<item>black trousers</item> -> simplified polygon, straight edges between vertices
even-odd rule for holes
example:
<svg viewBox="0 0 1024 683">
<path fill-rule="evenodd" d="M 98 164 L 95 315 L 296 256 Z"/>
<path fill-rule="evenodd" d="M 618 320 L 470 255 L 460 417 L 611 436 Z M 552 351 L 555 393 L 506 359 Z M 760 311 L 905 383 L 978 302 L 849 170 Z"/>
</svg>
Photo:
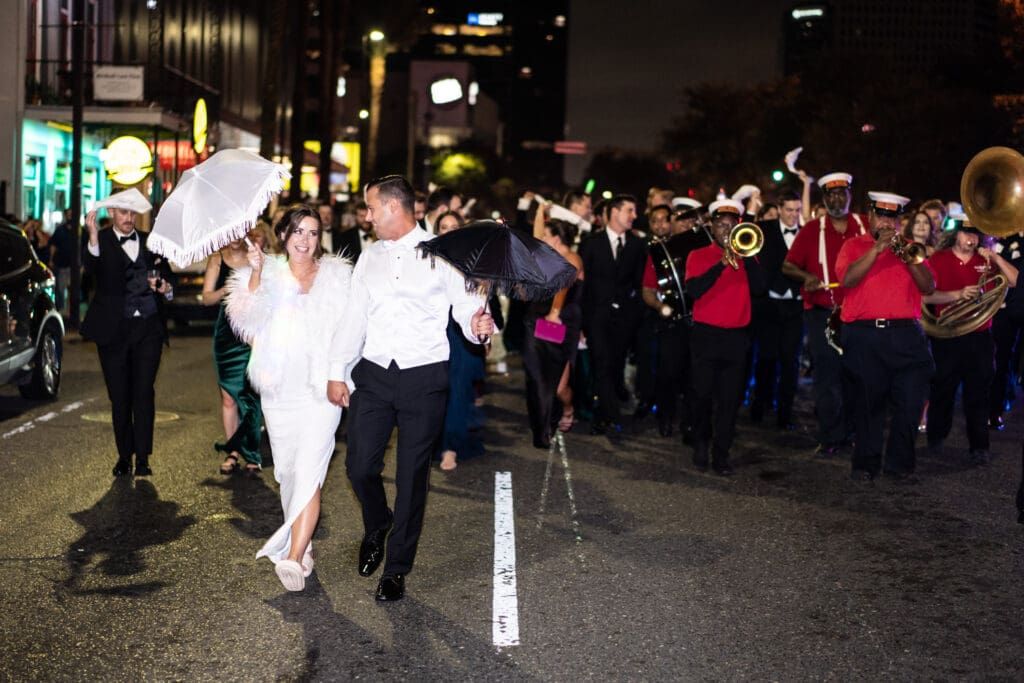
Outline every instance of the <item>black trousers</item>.
<svg viewBox="0 0 1024 683">
<path fill-rule="evenodd" d="M 799 357 L 804 325 L 802 302 L 794 299 L 786 300 L 759 298 L 753 301 L 752 329 L 756 352 L 754 401 L 766 409 L 776 402 L 777 416 L 780 423 L 791 421 L 793 404 L 796 394 L 799 370 Z"/>
<path fill-rule="evenodd" d="M 529 328 L 522 341 L 522 359 L 526 380 L 526 395 L 529 421 L 535 447 L 547 448 L 550 442 L 557 390 L 566 362 L 566 358 L 561 345 L 538 339 L 533 335 L 532 331 L 536 318 L 527 318 Z M 562 412 L 560 407 L 556 416 L 561 417 Z"/>
<path fill-rule="evenodd" d="M 98 347 L 99 358 L 111 406 L 111 414 L 116 446 L 120 460 L 130 462 L 134 453 L 137 463 L 147 463 L 152 452 L 155 414 L 154 387 L 162 353 L 163 330 L 158 316 L 153 315 L 146 318 L 130 318 L 120 321 L 118 334 L 112 342 Z"/>
<path fill-rule="evenodd" d="M 361 505 L 364 527 L 367 532 L 387 526 L 392 517 L 389 511 L 382 476 L 385 451 L 393 430 L 398 429 L 396 456 L 395 497 L 392 530 L 388 538 L 384 573 L 408 573 L 412 568 L 424 517 L 431 458 L 443 428 L 448 390 L 448 361 L 402 370 L 393 362 L 385 369 L 363 358 L 354 368 L 352 378 L 356 388 L 351 397 L 347 443 L 346 470 L 355 494 Z"/>
<path fill-rule="evenodd" d="M 999 311 L 994 317 L 991 330 L 994 344 L 995 368 L 990 394 L 990 416 L 1002 416 L 1007 400 L 1012 401 L 1016 393 L 1016 369 L 1014 365 L 1015 351 L 1019 341 L 1021 331 L 1024 327 L 1024 313 L 1008 308 Z"/>
<path fill-rule="evenodd" d="M 808 348 L 813 365 L 813 395 L 818 428 L 817 436 L 820 443 L 828 445 L 843 443 L 848 435 L 848 411 L 844 408 L 845 396 L 850 390 L 844 372 L 843 358 L 827 343 L 825 332 L 831 310 L 826 308 L 814 307 L 804 311 L 804 319 L 808 341 Z"/>
<path fill-rule="evenodd" d="M 735 426 L 741 395 L 746 356 L 750 343 L 749 328 L 722 328 L 695 322 L 691 332 L 691 341 L 694 435 L 698 443 L 710 443 L 713 464 L 717 466 L 728 464 L 729 451 L 735 436 Z"/>
<path fill-rule="evenodd" d="M 929 401 L 927 431 L 929 443 L 937 443 L 946 438 L 951 430 L 957 388 L 962 384 L 962 401 L 970 450 L 989 450 L 988 420 L 989 416 L 988 404 L 994 371 L 992 331 L 985 329 L 960 336 L 946 339 L 931 338 L 931 347 L 935 368 Z"/>
<path fill-rule="evenodd" d="M 585 332 L 590 353 L 598 403 L 596 418 L 617 423 L 621 420 L 621 402 L 618 394 L 624 390 L 624 370 L 629 351 L 637 334 L 641 317 L 622 314 L 614 314 L 603 313 L 587 324 Z"/>
<path fill-rule="evenodd" d="M 843 326 L 842 334 L 843 358 L 851 388 L 851 407 L 854 417 L 856 443 L 852 461 L 853 469 L 878 474 L 882 468 L 883 440 L 887 409 L 891 404 L 892 410 L 888 440 L 885 450 L 885 470 L 896 473 L 911 473 L 916 463 L 914 445 L 920 418 L 929 389 L 929 381 L 934 371 L 934 365 L 925 335 L 918 324 L 881 328 L 868 327 L 850 323 Z"/>
</svg>

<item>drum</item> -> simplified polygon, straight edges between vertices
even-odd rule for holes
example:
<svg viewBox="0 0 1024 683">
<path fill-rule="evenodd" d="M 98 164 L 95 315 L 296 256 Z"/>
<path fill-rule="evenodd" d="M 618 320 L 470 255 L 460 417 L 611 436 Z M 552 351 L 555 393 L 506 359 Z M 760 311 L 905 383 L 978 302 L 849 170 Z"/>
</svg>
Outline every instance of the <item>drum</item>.
<svg viewBox="0 0 1024 683">
<path fill-rule="evenodd" d="M 668 240 L 656 242 L 650 245 L 650 254 L 658 283 L 659 298 L 662 303 L 662 318 L 674 321 L 689 320 L 691 316 L 692 302 L 685 293 L 685 265 L 687 257 L 694 249 L 706 246 L 707 242 L 702 233 L 691 231 L 668 238 Z"/>
</svg>

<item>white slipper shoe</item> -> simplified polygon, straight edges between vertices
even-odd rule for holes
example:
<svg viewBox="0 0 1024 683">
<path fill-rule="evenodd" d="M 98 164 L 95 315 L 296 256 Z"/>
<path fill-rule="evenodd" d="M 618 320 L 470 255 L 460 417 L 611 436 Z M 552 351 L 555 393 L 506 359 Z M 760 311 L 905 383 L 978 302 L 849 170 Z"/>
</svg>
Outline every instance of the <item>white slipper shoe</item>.
<svg viewBox="0 0 1024 683">
<path fill-rule="evenodd" d="M 275 572 L 286 590 L 291 591 L 300 591 L 304 590 L 305 578 L 303 567 L 297 562 L 285 559 L 278 562 L 275 566 Z"/>
</svg>

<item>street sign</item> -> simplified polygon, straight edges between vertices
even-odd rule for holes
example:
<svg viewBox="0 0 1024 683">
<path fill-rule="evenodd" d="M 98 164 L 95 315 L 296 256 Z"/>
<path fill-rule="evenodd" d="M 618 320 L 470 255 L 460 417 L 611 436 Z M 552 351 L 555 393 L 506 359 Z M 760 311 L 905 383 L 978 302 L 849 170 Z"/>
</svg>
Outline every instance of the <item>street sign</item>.
<svg viewBox="0 0 1024 683">
<path fill-rule="evenodd" d="M 587 147 L 586 142 L 580 141 L 558 141 L 554 143 L 554 153 L 561 154 L 581 155 L 587 153 Z"/>
</svg>

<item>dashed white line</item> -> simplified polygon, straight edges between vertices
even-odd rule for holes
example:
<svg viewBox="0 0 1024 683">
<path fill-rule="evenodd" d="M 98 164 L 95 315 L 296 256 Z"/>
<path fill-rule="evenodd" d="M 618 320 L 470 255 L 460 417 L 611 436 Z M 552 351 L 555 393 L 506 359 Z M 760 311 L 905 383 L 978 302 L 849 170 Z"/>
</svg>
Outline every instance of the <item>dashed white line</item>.
<svg viewBox="0 0 1024 683">
<path fill-rule="evenodd" d="M 520 645 L 519 635 L 514 518 L 511 472 L 495 472 L 495 516 L 494 549 L 493 608 L 492 637 L 493 643 L 498 648 Z"/>
<path fill-rule="evenodd" d="M 84 401 L 77 401 L 64 406 L 59 413 L 51 411 L 42 415 L 19 426 L 14 429 L 3 434 L 0 438 L 7 439 L 15 435 L 27 432 L 35 427 L 37 423 L 44 423 L 54 419 L 62 413 L 68 413 L 78 409 L 94 399 L 88 399 Z"/>
</svg>

